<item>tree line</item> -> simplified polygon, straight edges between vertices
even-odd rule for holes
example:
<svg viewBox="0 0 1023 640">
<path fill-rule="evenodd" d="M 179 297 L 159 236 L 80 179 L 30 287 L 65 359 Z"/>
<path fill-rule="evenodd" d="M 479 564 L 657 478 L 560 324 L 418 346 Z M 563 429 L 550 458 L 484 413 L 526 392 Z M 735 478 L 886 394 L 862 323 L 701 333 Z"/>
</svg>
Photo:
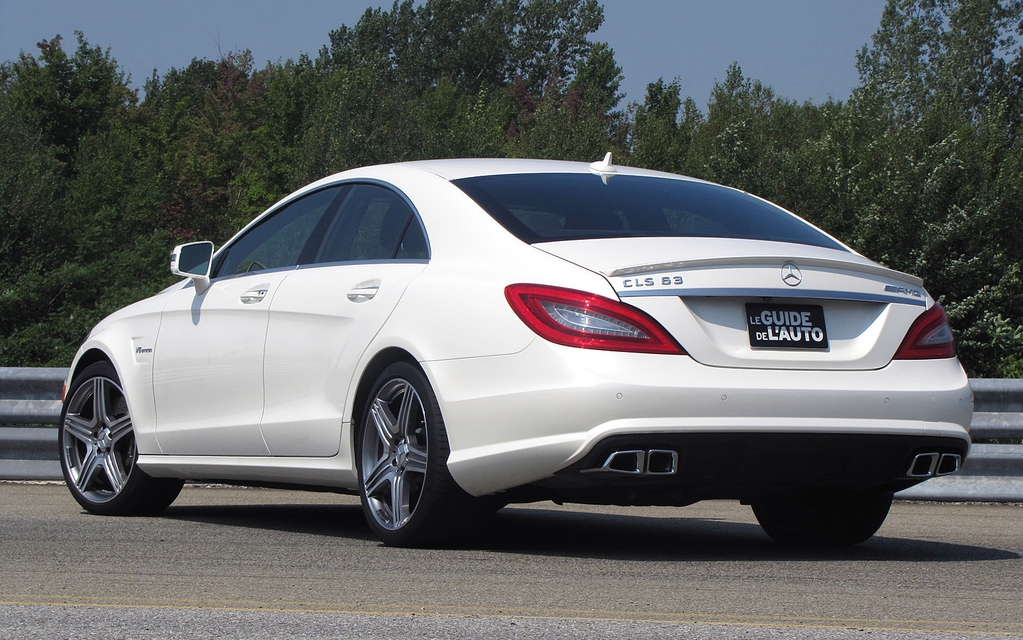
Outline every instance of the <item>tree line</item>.
<svg viewBox="0 0 1023 640">
<path fill-rule="evenodd" d="M 1023 377 L 1023 147 L 1020 142 L 1023 119 L 1023 0 L 889 0 L 875 34 L 855 57 L 861 80 L 848 100 L 815 103 L 787 100 L 732 65 L 703 108 L 681 92 L 677 79 L 650 82 L 641 103 L 622 104 L 622 72 L 609 45 L 591 39 L 604 19 L 598 0 L 401 0 L 388 9 L 368 9 L 356 25 L 334 29 L 318 54 L 257 67 L 248 51 L 192 63 L 146 80 L 141 98 L 113 56 L 77 33 L 74 44 L 55 36 L 0 68 L 0 366 L 66 366 L 87 331 L 102 316 L 173 283 L 166 266 L 171 246 L 198 238 L 223 242 L 271 203 L 303 184 L 334 172 L 367 164 L 442 157 L 535 157 L 593 161 L 613 150 L 617 163 L 675 172 L 734 186 L 779 203 L 886 266 L 920 275 L 950 316 L 964 366 L 974 376 Z"/>
</svg>

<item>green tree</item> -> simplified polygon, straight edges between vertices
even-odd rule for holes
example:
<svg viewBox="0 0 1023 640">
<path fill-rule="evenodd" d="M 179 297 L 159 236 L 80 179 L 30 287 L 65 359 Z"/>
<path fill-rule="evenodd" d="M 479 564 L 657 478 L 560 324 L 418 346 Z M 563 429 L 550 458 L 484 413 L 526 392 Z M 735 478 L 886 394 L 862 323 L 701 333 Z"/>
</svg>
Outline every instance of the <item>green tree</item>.
<svg viewBox="0 0 1023 640">
<path fill-rule="evenodd" d="M 602 22 L 602 10 L 595 0 L 431 0 L 417 7 L 408 0 L 395 3 L 390 10 L 368 10 L 354 27 L 344 26 L 330 33 L 330 46 L 321 50 L 315 66 L 321 79 L 320 96 L 311 111 L 302 150 L 306 176 L 367 164 L 430 157 L 497 155 L 525 155 L 545 157 L 595 158 L 615 147 L 623 132 L 624 114 L 614 110 L 620 100 L 621 71 L 610 48 L 587 38 Z"/>
<path fill-rule="evenodd" d="M 81 140 L 96 133 L 109 122 L 112 112 L 122 111 L 135 102 L 135 94 L 126 85 L 124 74 L 107 51 L 89 45 L 81 32 L 76 32 L 77 48 L 70 57 L 63 49 L 61 35 L 38 43 L 39 57 L 23 54 L 4 73 L 12 81 L 6 91 L 13 117 L 39 136 L 40 144 L 53 147 L 55 157 L 64 164 L 69 172 L 73 170 L 71 161 Z"/>
<path fill-rule="evenodd" d="M 150 115 L 152 141 L 163 148 L 154 148 L 159 189 L 166 197 L 160 208 L 161 226 L 182 241 L 202 238 L 222 242 L 274 201 L 285 194 L 280 175 L 271 175 L 265 159 L 272 152 L 274 137 L 266 128 L 267 86 L 276 69 L 254 70 L 250 52 L 230 54 L 218 61 L 194 60 L 184 70 L 171 69 L 163 77 L 150 80 L 146 86 L 146 98 L 141 107 Z"/>
<path fill-rule="evenodd" d="M 138 134 L 137 104 L 117 64 L 108 54 L 90 46 L 78 33 L 78 48 L 70 57 L 62 50 L 60 37 L 40 43 L 40 59 L 25 55 L 0 70 L 0 152 L 6 160 L 0 171 L 0 226 L 4 230 L 0 253 L 0 273 L 3 279 L 0 308 L 0 363 L 7 365 L 66 364 L 86 331 L 106 313 L 152 292 L 160 284 L 167 253 L 165 235 L 152 226 L 146 209 L 157 202 L 147 188 L 146 157 Z"/>
<path fill-rule="evenodd" d="M 688 163 L 694 138 L 705 123 L 705 118 L 691 97 L 682 101 L 679 81 L 675 80 L 666 84 L 662 78 L 648 85 L 643 104 L 637 106 L 634 113 L 630 141 L 631 156 L 628 161 L 637 166 L 677 173 L 690 173 Z"/>
<path fill-rule="evenodd" d="M 941 299 L 957 334 L 962 361 L 973 375 L 998 375 L 1008 372 L 1000 364 L 1018 362 L 1023 350 L 1023 301 L 1020 272 L 1023 261 L 1023 243 L 1015 231 L 1023 201 L 1018 178 L 1023 159 L 1017 133 L 1020 125 L 1019 94 L 1020 49 L 1015 38 L 1023 28 L 1023 3 L 1016 0 L 889 0 L 877 33 L 857 57 L 862 83 L 851 100 L 858 130 L 869 135 L 860 147 L 854 176 L 857 219 L 852 235 L 854 244 L 871 257 L 923 276 L 931 292 Z"/>
</svg>

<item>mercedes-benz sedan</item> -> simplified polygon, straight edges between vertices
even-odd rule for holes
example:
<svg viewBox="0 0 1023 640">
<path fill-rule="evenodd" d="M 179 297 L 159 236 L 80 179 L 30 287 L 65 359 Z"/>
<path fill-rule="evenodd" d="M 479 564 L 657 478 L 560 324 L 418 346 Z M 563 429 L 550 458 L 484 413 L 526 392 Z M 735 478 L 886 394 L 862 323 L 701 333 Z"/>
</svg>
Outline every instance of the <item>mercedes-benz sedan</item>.
<svg viewBox="0 0 1023 640">
<path fill-rule="evenodd" d="M 613 165 L 609 156 L 594 164 L 524 160 L 443 160 L 368 167 L 329 176 L 282 199 L 215 252 L 208 241 L 179 246 L 170 261 L 181 282 L 106 318 L 87 337 L 71 366 L 60 430 L 61 460 L 70 492 L 88 511 L 104 514 L 153 513 L 171 504 L 186 479 L 358 492 L 370 527 L 388 545 L 442 545 L 466 538 L 501 505 L 532 501 L 683 506 L 704 499 L 736 499 L 751 505 L 765 531 L 780 542 L 807 544 L 854 544 L 871 537 L 884 521 L 894 493 L 931 477 L 956 472 L 968 451 L 972 396 L 944 314 L 917 278 L 874 263 L 788 211 L 741 191 L 689 178 Z"/>
</svg>

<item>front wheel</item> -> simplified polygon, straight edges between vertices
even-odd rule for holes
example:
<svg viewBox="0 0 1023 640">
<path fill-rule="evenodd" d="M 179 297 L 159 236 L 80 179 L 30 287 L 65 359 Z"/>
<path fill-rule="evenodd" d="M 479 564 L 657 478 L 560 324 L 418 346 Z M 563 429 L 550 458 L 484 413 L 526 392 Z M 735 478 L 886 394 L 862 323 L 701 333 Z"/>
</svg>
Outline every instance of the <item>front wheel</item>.
<svg viewBox="0 0 1023 640">
<path fill-rule="evenodd" d="M 476 531 L 486 515 L 486 503 L 467 494 L 453 480 L 446 466 L 449 450 L 446 432 L 436 397 L 425 375 L 415 366 L 400 361 L 386 368 L 373 386 L 359 426 L 356 442 L 361 502 L 370 528 L 386 545 L 404 547 L 443 546 L 462 541 Z"/>
<path fill-rule="evenodd" d="M 60 461 L 65 480 L 74 498 L 89 512 L 104 515 L 134 515 L 154 513 L 163 510 L 176 498 L 183 485 L 183 480 L 153 478 L 137 467 L 137 450 L 133 426 L 125 395 L 114 368 L 108 362 L 97 362 L 87 367 L 73 380 L 62 410 L 58 437 L 60 445 Z"/>
<path fill-rule="evenodd" d="M 885 521 L 894 497 L 889 493 L 871 491 L 837 492 L 818 495 L 763 500 L 752 503 L 753 512 L 764 531 L 776 541 L 784 544 L 807 546 L 847 546 L 860 543 L 872 537 Z"/>
</svg>

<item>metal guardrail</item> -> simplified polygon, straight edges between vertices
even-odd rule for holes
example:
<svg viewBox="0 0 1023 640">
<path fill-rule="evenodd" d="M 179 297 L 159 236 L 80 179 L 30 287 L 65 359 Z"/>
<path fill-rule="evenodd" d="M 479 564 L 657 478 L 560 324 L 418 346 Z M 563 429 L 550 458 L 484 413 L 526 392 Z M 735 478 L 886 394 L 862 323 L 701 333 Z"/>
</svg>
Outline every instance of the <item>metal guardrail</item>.
<svg viewBox="0 0 1023 640">
<path fill-rule="evenodd" d="M 1023 379 L 976 379 L 969 381 L 975 397 L 975 409 L 970 432 L 975 443 L 959 474 L 929 480 L 896 495 L 902 499 L 953 501 L 1023 501 L 1023 445 L 989 444 L 976 441 L 1014 439 L 1023 439 Z M 62 477 L 58 459 L 57 428 L 8 425 L 54 425 L 58 424 L 61 407 L 61 388 L 68 370 L 57 368 L 0 368 L 0 479 L 58 479 Z"/>
<path fill-rule="evenodd" d="M 61 479 L 62 475 L 58 458 L 57 429 L 52 427 L 31 427 L 10 425 L 55 425 L 59 422 L 62 385 L 68 372 L 65 368 L 10 368 L 0 367 L 0 479 L 41 480 Z"/>
<path fill-rule="evenodd" d="M 0 425 L 21 424 L 47 424 L 52 425 L 58 423 L 61 407 L 61 396 L 62 386 L 69 369 L 57 368 L 12 368 L 0 367 Z"/>
</svg>

